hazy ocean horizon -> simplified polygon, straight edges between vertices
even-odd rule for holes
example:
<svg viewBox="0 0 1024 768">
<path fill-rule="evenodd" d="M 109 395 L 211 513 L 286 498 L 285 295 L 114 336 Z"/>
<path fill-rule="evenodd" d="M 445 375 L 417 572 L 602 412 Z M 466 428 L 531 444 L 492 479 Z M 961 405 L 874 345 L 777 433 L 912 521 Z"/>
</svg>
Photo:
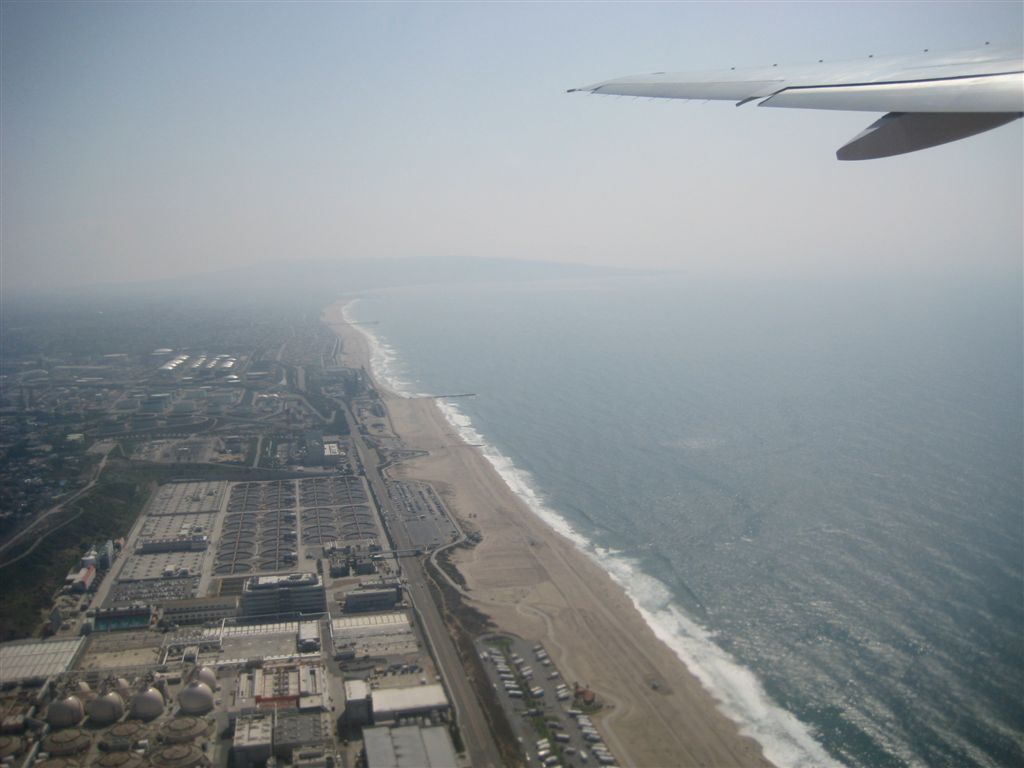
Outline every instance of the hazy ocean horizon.
<svg viewBox="0 0 1024 768">
<path fill-rule="evenodd" d="M 1024 563 L 1022 298 L 1019 273 L 1007 279 L 954 277 L 758 281 L 669 277 L 402 289 L 364 295 L 349 310 L 354 319 L 373 320 L 375 374 L 401 393 L 476 392 L 478 397 L 442 403 L 449 420 L 483 449 L 511 486 L 556 528 L 596 558 L 628 592 L 651 625 L 778 765 L 1012 765 L 1024 763 Z"/>
</svg>

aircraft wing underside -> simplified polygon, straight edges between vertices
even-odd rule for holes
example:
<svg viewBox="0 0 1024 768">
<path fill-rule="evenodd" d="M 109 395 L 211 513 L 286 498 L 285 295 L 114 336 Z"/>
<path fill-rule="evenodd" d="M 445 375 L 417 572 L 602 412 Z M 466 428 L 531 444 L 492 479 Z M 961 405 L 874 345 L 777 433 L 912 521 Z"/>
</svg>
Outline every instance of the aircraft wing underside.
<svg viewBox="0 0 1024 768">
<path fill-rule="evenodd" d="M 900 154 L 942 144 L 986 131 L 1020 118 L 1024 112 L 1024 66 L 1021 52 L 986 48 L 951 54 L 922 54 L 848 62 L 824 63 L 795 67 L 723 70 L 700 73 L 657 73 L 614 79 L 570 91 L 640 97 L 735 101 L 737 106 L 759 100 L 759 106 L 772 107 L 882 112 L 886 114 L 837 151 L 840 160 L 870 159 Z"/>
</svg>

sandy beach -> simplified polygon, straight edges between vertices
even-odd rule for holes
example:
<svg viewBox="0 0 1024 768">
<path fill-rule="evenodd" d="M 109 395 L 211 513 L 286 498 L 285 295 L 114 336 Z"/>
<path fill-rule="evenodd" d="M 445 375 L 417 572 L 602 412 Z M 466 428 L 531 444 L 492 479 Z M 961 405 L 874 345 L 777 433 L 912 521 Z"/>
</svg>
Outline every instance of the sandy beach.
<svg viewBox="0 0 1024 768">
<path fill-rule="evenodd" d="M 605 706 L 595 719 L 608 745 L 625 766 L 768 766 L 758 743 L 740 734 L 738 726 L 718 711 L 712 697 L 669 648 L 657 638 L 621 588 L 593 560 L 548 526 L 513 492 L 479 450 L 459 439 L 433 399 L 409 399 L 390 392 L 377 383 L 395 432 L 409 448 L 427 451 L 428 455 L 402 463 L 391 470 L 392 476 L 431 482 L 466 529 L 481 531 L 483 542 L 472 550 L 457 550 L 453 560 L 465 578 L 473 607 L 488 615 L 500 629 L 544 644 L 568 683 L 576 681 L 593 689 Z M 342 339 L 346 365 L 371 369 L 367 337 L 344 321 L 341 302 L 326 310 L 325 321 Z"/>
</svg>

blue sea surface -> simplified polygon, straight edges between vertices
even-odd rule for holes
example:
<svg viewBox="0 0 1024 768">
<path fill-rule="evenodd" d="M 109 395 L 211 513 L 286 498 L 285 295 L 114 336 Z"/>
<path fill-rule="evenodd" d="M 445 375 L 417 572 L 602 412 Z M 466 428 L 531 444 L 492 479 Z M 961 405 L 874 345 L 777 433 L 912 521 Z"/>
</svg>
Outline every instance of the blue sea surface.
<svg viewBox="0 0 1024 768">
<path fill-rule="evenodd" d="M 779 765 L 1024 765 L 1024 337 L 1020 276 L 904 275 L 858 279 L 733 280 L 671 276 L 404 289 L 364 295 L 349 310 L 356 319 L 375 320 L 375 372 L 391 387 L 406 393 L 478 393 L 444 405 L 449 418 L 486 453 L 517 491 L 607 568 L 626 589 L 651 625 Z"/>
</svg>

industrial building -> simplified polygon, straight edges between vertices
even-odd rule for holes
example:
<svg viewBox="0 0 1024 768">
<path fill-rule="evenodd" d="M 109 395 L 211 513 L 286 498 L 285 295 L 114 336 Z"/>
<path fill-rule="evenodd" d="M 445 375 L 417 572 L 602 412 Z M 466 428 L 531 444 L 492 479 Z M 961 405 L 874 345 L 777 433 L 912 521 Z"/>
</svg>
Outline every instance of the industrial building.
<svg viewBox="0 0 1024 768">
<path fill-rule="evenodd" d="M 399 584 L 357 589 L 347 593 L 345 597 L 344 613 L 380 612 L 393 610 L 402 598 L 402 590 Z"/>
<path fill-rule="evenodd" d="M 347 680 L 344 684 L 345 705 L 343 719 L 346 724 L 352 726 L 369 725 L 372 721 L 372 705 L 370 695 L 370 688 L 366 681 L 358 679 Z"/>
<path fill-rule="evenodd" d="M 320 662 L 302 663 L 282 661 L 273 663 L 265 663 L 262 667 L 246 671 L 237 676 L 235 694 L 235 709 L 239 711 L 274 708 L 293 708 L 303 711 L 320 711 L 329 707 L 329 700 L 325 667 Z"/>
<path fill-rule="evenodd" d="M 241 715 L 236 719 L 231 754 L 235 768 L 253 768 L 265 766 L 272 757 L 281 763 L 308 768 L 327 768 L 336 764 L 336 759 L 333 753 L 333 737 L 329 716 L 319 713 L 304 713 L 288 709 L 276 709 L 264 712 Z"/>
<path fill-rule="evenodd" d="M 320 651 L 321 647 L 320 631 L 318 622 L 301 622 L 299 628 L 297 647 L 298 651 L 303 653 Z"/>
<path fill-rule="evenodd" d="M 403 687 L 399 688 L 380 688 L 371 691 L 372 721 L 376 724 L 384 724 L 394 722 L 400 718 L 422 716 L 439 716 L 447 713 L 450 706 L 442 684 L 436 684 Z"/>
<path fill-rule="evenodd" d="M 345 454 L 338 443 L 329 443 L 323 443 L 323 463 L 330 466 L 337 465 L 344 458 Z"/>
<path fill-rule="evenodd" d="M 74 570 L 67 575 L 66 582 L 70 582 L 70 588 L 72 592 L 79 593 L 83 593 L 87 591 L 92 587 L 96 574 L 96 566 L 92 564 Z"/>
<path fill-rule="evenodd" d="M 324 713 L 312 712 L 299 712 L 292 710 L 277 710 L 273 730 L 273 750 L 276 757 L 286 762 L 295 762 L 295 752 L 308 747 L 326 747 L 334 742 L 330 717 Z"/>
<path fill-rule="evenodd" d="M 152 620 L 153 610 L 150 605 L 142 604 L 134 604 L 104 608 L 100 608 L 96 610 L 94 621 L 94 630 L 99 631 L 111 631 L 142 628 L 148 627 Z"/>
<path fill-rule="evenodd" d="M 318 574 L 311 572 L 302 572 L 279 575 L 255 576 L 246 580 L 241 597 L 241 614 L 246 617 L 279 615 L 284 614 L 313 614 L 326 612 L 326 597 L 324 585 Z"/>
<path fill-rule="evenodd" d="M 397 656 L 417 653 L 417 644 L 409 618 L 404 612 L 382 613 L 354 614 L 332 619 L 331 624 L 332 642 L 339 658 L 351 658 L 381 656 Z"/>
<path fill-rule="evenodd" d="M 418 726 L 405 726 L 396 728 L 380 727 L 364 728 L 363 733 L 367 768 L 455 768 L 457 764 L 456 755 L 447 728 L 443 726 L 422 727 Z"/>
<path fill-rule="evenodd" d="M 235 617 L 238 612 L 239 598 L 235 596 L 216 596 L 212 597 L 190 598 L 165 602 L 163 606 L 163 620 L 165 624 L 185 625 L 190 624 L 201 624 L 222 619 Z"/>
<path fill-rule="evenodd" d="M 349 577 L 351 570 L 350 563 L 350 559 L 348 555 L 339 551 L 333 551 L 328 555 L 329 571 L 329 575 L 333 578 L 340 578 Z"/>
<path fill-rule="evenodd" d="M 371 688 L 364 680 L 352 679 L 344 683 L 345 705 L 342 720 L 348 726 L 368 725 L 372 723 L 377 725 L 393 723 L 403 718 L 426 716 L 436 720 L 446 717 L 450 705 L 442 685 L 438 683 L 433 684 L 387 688 Z"/>
<path fill-rule="evenodd" d="M 238 768 L 254 768 L 258 766 L 264 766 L 271 756 L 273 747 L 273 712 L 264 713 L 239 717 L 236 721 L 231 753 L 234 765 Z"/>
</svg>

